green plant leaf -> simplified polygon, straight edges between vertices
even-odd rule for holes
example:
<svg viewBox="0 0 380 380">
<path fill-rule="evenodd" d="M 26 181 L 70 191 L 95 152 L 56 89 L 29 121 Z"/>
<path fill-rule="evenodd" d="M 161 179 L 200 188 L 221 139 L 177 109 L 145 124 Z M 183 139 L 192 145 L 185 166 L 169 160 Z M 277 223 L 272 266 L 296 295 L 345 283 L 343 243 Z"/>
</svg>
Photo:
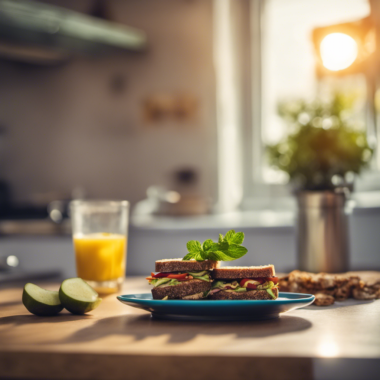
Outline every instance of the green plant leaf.
<svg viewBox="0 0 380 380">
<path fill-rule="evenodd" d="M 240 245 L 241 244 L 243 243 L 244 239 L 244 233 L 242 232 L 237 232 L 239 233 L 235 233 L 235 234 L 231 240 L 231 243 Z"/>
<path fill-rule="evenodd" d="M 235 234 L 235 231 L 234 230 L 230 230 L 230 232 L 229 230 L 225 236 L 224 240 L 228 242 L 229 243 L 231 242 Z"/>
<path fill-rule="evenodd" d="M 213 250 L 212 249 L 215 244 L 212 240 L 213 239 L 208 239 L 203 243 L 202 248 L 205 251 Z"/>
<path fill-rule="evenodd" d="M 194 259 L 197 261 L 204 261 L 206 257 L 207 260 L 207 254 L 206 256 L 204 251 L 200 251 L 195 255 Z"/>
<path fill-rule="evenodd" d="M 297 100 L 280 103 L 278 107 L 278 111 L 291 131 L 280 143 L 267 146 L 267 151 L 270 165 L 286 173 L 296 190 L 333 190 L 337 187 L 349 186 L 351 182 L 349 173 L 358 173 L 369 164 L 373 151 L 369 145 L 365 132 L 355 116 L 355 103 L 358 99 L 358 94 L 347 92 L 339 92 L 334 94 L 328 102 L 317 99 L 313 101 Z"/>
<path fill-rule="evenodd" d="M 208 254 L 208 258 L 209 260 L 220 261 L 220 259 L 219 255 L 215 252 L 209 252 Z"/>
<path fill-rule="evenodd" d="M 200 255 L 202 258 L 202 260 L 204 260 L 208 259 L 208 255 L 210 251 L 213 251 L 218 249 L 218 245 L 215 243 L 210 239 L 207 239 L 202 245 L 202 250 L 200 251 Z M 199 261 L 200 260 L 196 258 L 196 260 L 197 260 Z"/>
<path fill-rule="evenodd" d="M 202 250 L 202 247 L 200 242 L 195 240 L 192 240 L 187 243 L 187 248 L 189 253 L 194 252 L 198 252 Z"/>
<path fill-rule="evenodd" d="M 198 253 L 199 252 L 190 252 L 192 253 L 188 253 L 187 256 L 186 254 L 182 260 L 190 260 L 194 258 L 195 258 Z"/>
<path fill-rule="evenodd" d="M 224 238 L 222 234 L 219 234 L 219 239 L 217 244 L 210 239 L 208 239 L 202 244 L 198 241 L 193 240 L 188 242 L 187 245 L 189 252 L 182 260 L 187 260 L 194 259 L 198 261 L 208 260 L 223 261 L 231 261 L 239 258 L 246 254 L 248 250 L 240 244 L 244 241 L 244 233 L 240 232 L 237 233 L 233 230 L 229 230 Z"/>
<path fill-rule="evenodd" d="M 217 248 L 216 250 L 223 251 L 228 251 L 230 244 L 227 242 L 225 241 L 221 243 L 218 243 Z"/>
<path fill-rule="evenodd" d="M 227 250 L 221 251 L 231 259 L 227 260 L 224 261 L 230 261 L 235 260 L 242 257 L 243 256 L 248 252 L 247 248 L 233 244 L 231 244 Z"/>
<path fill-rule="evenodd" d="M 212 252 L 213 257 L 216 257 L 212 260 L 221 261 L 230 261 L 235 260 L 229 256 L 226 252 L 220 251 L 215 251 L 217 252 Z"/>
</svg>

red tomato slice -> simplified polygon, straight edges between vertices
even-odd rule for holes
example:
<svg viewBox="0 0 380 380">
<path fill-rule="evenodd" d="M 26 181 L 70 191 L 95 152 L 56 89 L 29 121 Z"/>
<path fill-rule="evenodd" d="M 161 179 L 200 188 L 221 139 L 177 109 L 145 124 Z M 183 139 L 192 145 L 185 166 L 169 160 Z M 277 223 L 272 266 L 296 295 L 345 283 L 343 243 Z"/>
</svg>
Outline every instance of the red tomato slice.
<svg viewBox="0 0 380 380">
<path fill-rule="evenodd" d="M 240 282 L 240 286 L 243 287 L 244 287 L 244 284 L 251 279 L 242 279 Z"/>
<path fill-rule="evenodd" d="M 170 274 L 166 277 L 174 279 L 181 280 L 185 279 L 188 275 L 187 273 L 182 273 L 184 274 Z"/>
<path fill-rule="evenodd" d="M 152 272 L 152 277 L 157 278 L 169 277 L 167 276 L 171 273 L 161 273 L 153 274 Z"/>
<path fill-rule="evenodd" d="M 247 289 L 256 290 L 257 288 L 257 286 L 253 284 L 249 283 L 248 285 L 247 283 Z"/>
<path fill-rule="evenodd" d="M 267 281 L 271 281 L 275 284 L 279 283 L 278 282 L 278 277 L 269 277 L 265 280 Z"/>
</svg>

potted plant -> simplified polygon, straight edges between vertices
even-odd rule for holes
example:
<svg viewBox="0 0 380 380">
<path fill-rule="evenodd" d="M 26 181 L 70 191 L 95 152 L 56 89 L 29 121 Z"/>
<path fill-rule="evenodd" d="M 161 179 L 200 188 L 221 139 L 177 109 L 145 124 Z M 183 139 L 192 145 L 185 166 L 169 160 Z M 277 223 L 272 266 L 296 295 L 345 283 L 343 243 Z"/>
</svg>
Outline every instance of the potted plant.
<svg viewBox="0 0 380 380">
<path fill-rule="evenodd" d="M 286 122 L 290 130 L 286 138 L 274 145 L 268 146 L 269 160 L 270 164 L 288 174 L 298 201 L 298 253 L 300 269 L 316 272 L 340 272 L 348 270 L 348 250 L 347 217 L 345 210 L 346 198 L 353 186 L 354 173 L 358 174 L 369 162 L 372 154 L 363 129 L 353 117 L 353 107 L 356 99 L 354 96 L 337 93 L 327 102 L 317 100 L 309 102 L 303 100 L 279 104 L 279 114 Z"/>
</svg>

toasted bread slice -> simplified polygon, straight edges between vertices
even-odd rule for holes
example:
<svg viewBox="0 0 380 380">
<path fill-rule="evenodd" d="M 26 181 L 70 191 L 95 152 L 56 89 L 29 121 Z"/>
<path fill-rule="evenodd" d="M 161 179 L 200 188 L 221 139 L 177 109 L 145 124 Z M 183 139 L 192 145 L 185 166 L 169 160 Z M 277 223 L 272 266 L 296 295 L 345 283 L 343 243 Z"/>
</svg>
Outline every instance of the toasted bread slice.
<svg viewBox="0 0 380 380">
<path fill-rule="evenodd" d="M 193 279 L 195 280 L 185 281 L 177 285 L 171 286 L 162 287 L 158 287 L 151 289 L 152 293 L 153 299 L 162 299 L 167 296 L 169 300 L 170 299 L 181 299 L 187 296 L 196 294 L 201 292 L 205 292 L 210 290 L 212 286 L 212 282 L 206 282 L 201 280 Z"/>
<path fill-rule="evenodd" d="M 264 266 L 238 267 L 226 267 L 214 269 L 211 274 L 214 279 L 241 279 L 248 278 L 267 277 L 271 277 L 275 276 L 275 269 L 273 265 L 266 265 Z"/>
<path fill-rule="evenodd" d="M 160 260 L 156 261 L 155 266 L 155 272 L 169 272 L 196 271 L 211 270 L 215 268 L 219 267 L 219 262 L 210 260 L 201 261 L 191 260 L 183 260 L 180 258 L 175 259 L 168 259 Z"/>
<path fill-rule="evenodd" d="M 266 290 L 253 290 L 245 292 L 241 292 L 225 291 L 222 290 L 208 297 L 214 300 L 273 300 Z M 273 288 L 272 291 L 277 300 L 279 292 L 277 288 Z"/>
</svg>

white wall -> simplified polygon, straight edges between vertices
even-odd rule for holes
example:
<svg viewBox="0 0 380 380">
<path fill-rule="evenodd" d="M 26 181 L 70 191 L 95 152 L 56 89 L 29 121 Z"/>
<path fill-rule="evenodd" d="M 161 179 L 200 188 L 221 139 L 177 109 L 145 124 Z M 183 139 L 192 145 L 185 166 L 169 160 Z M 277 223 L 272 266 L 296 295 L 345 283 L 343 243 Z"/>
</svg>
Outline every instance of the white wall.
<svg viewBox="0 0 380 380">
<path fill-rule="evenodd" d="M 141 54 L 126 53 L 117 56 L 94 59 L 82 57 L 60 66 L 44 68 L 25 66 L 0 60 L 0 125 L 7 127 L 5 156 L 0 164 L 0 176 L 9 181 L 12 186 L 14 198 L 20 201 L 28 200 L 32 194 L 50 191 L 70 192 L 74 186 L 84 186 L 90 197 L 107 198 L 123 198 L 135 202 L 144 197 L 147 186 L 167 180 L 170 172 L 182 166 L 193 166 L 201 171 L 200 191 L 207 195 L 214 196 L 216 180 L 216 143 L 214 77 L 212 57 L 212 1 L 158 0 L 107 1 L 110 14 L 115 20 L 145 30 L 149 40 L 148 52 Z M 199 103 L 199 110 L 197 120 L 186 125 L 171 123 L 149 126 L 144 125 L 142 114 L 142 103 L 145 97 L 157 92 L 169 92 L 182 91 L 195 95 Z M 109 91 L 109 81 L 115 73 L 126 77 L 127 85 L 125 93 L 115 96 Z M 91 2 L 87 1 L 50 1 L 50 3 L 63 3 L 79 10 L 87 10 Z"/>
</svg>

